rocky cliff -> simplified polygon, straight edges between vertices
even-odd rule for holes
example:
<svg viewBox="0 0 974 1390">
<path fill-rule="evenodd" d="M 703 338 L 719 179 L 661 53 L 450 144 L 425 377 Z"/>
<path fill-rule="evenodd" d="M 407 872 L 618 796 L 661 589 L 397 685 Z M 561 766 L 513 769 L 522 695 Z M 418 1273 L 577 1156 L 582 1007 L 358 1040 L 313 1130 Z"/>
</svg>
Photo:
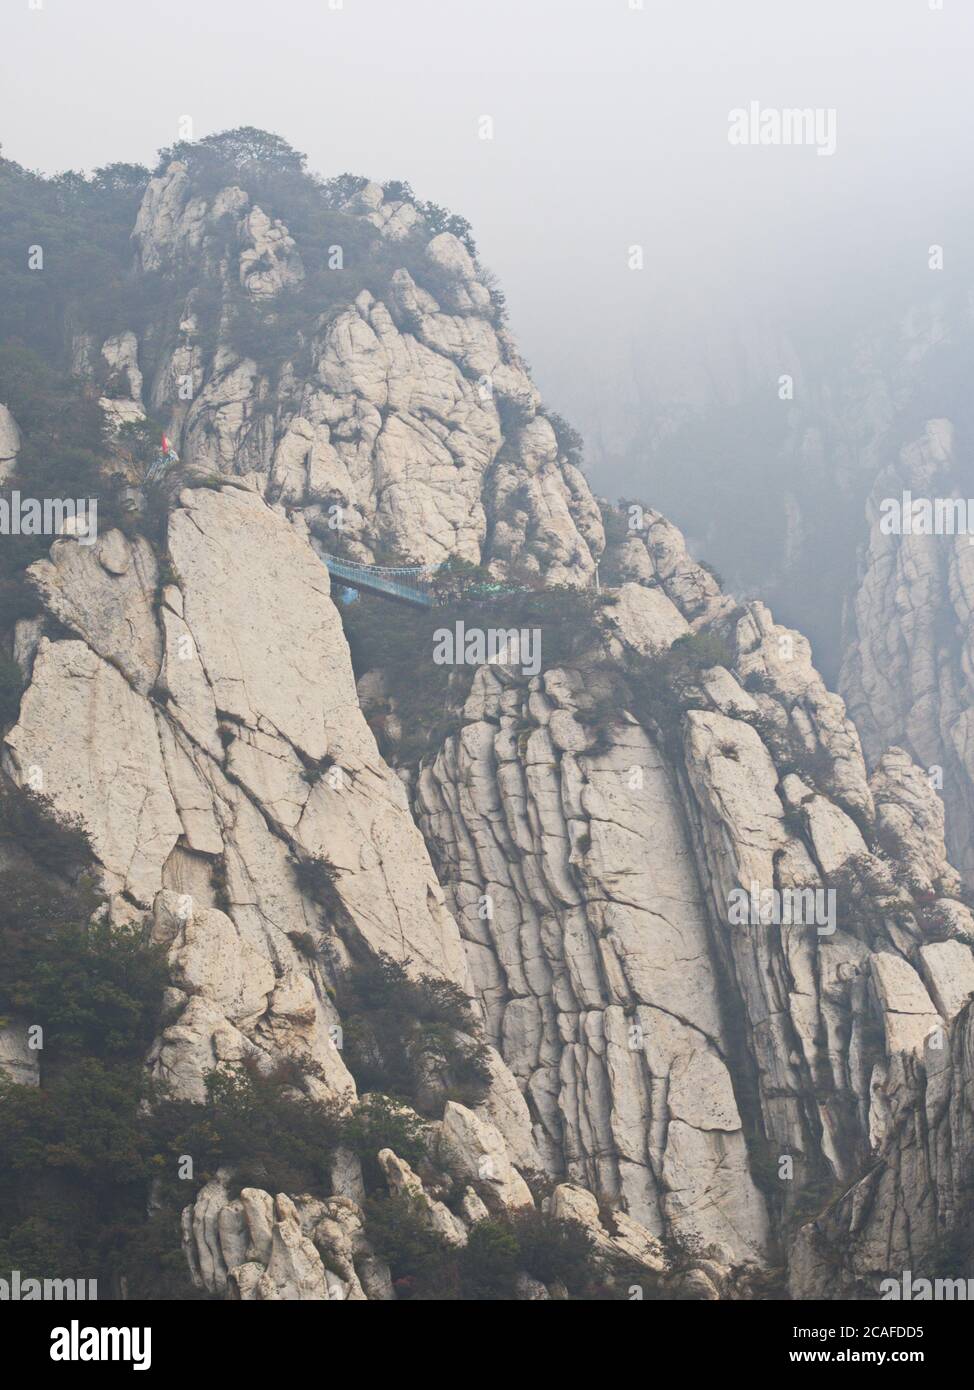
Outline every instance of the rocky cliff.
<svg viewBox="0 0 974 1390">
<path fill-rule="evenodd" d="M 962 467 L 963 440 L 958 441 L 950 419 L 928 419 L 919 438 L 903 445 L 895 462 L 880 470 L 867 505 L 867 529 L 858 584 L 848 606 L 841 685 L 871 758 L 891 739 L 909 749 L 941 791 L 948 815 L 948 842 L 952 857 L 970 881 L 974 876 L 974 539 L 968 533 L 918 532 L 902 534 L 883 528 L 883 505 L 889 498 L 901 506 L 904 492 L 920 502 L 955 499 L 967 510 L 971 474 Z"/>
<path fill-rule="evenodd" d="M 680 532 L 650 507 L 620 512 L 593 498 L 566 425 L 546 413 L 504 324 L 500 296 L 463 239 L 407 194 L 355 179 L 329 191 L 325 229 L 309 242 L 242 185 L 205 186 L 191 159 L 173 160 L 147 183 L 134 229 L 134 282 L 162 288 L 145 315 L 105 337 L 72 324 L 73 369 L 106 416 L 105 468 L 117 471 L 136 507 L 90 545 L 65 534 L 26 570 L 38 611 L 12 623 L 8 642 L 25 687 L 3 741 L 7 787 L 40 794 L 56 819 L 84 828 L 111 922 L 133 928 L 165 953 L 169 984 L 147 1068 L 168 1101 L 205 1106 L 212 1074 L 246 1065 L 267 1077 L 286 1067 L 292 1093 L 353 1112 L 370 1084 L 345 1041 L 349 974 L 392 961 L 414 989 L 468 1000 L 416 1094 L 394 1103 L 422 1123 L 423 1155 L 338 1145 L 318 1191 L 266 1191 L 222 1166 L 186 1192 L 181 1221 L 187 1267 L 199 1291 L 243 1299 L 390 1299 L 410 1292 L 374 1203 L 395 1198 L 445 1250 L 478 1250 L 489 1222 L 532 1214 L 583 1232 L 623 1296 L 722 1297 L 875 1295 L 880 1278 L 932 1262 L 967 1229 L 974 921 L 944 844 L 944 808 L 925 770 L 933 748 L 914 736 L 888 748 L 883 734 L 920 703 L 941 738 L 966 697 L 958 684 L 930 696 L 863 645 L 851 717 L 812 667 L 809 643 L 755 601 L 739 606 L 688 553 Z M 365 564 L 474 565 L 489 584 L 541 604 L 539 672 L 517 659 L 486 662 L 446 685 L 447 733 L 430 708 L 423 752 L 403 736 L 404 691 L 381 669 L 352 671 L 345 611 L 333 595 L 323 554 Z M 148 416 L 164 424 L 181 460 L 149 487 L 125 442 Z M 565 1278 L 525 1259 L 517 1271 L 518 1298 L 565 1297 Z M 36 1080 L 20 1017 L 3 1033 L 3 1062 L 19 1080 Z M 0 449 L 15 480 L 26 422 L 3 416 Z M 478 1086 L 459 1091 L 448 1075 L 458 1054 L 477 1057 Z M 559 645 L 545 595 L 569 608 L 572 643 Z M 959 549 L 947 582 L 960 605 L 973 577 Z M 418 644 L 414 681 L 422 686 L 433 652 Z M 891 690 L 879 720 L 879 669 Z"/>
<path fill-rule="evenodd" d="M 694 340 L 690 364 L 664 388 L 642 382 L 650 400 L 617 400 L 623 372 L 605 380 L 596 423 L 611 415 L 616 456 L 609 468 L 621 489 L 650 470 L 659 487 L 654 503 L 666 507 L 735 586 L 768 599 L 812 640 L 818 661 L 843 695 L 860 732 L 870 767 L 889 745 L 903 746 L 929 773 L 947 808 L 947 840 L 953 862 L 973 882 L 970 723 L 972 717 L 970 584 L 971 420 L 966 374 L 974 330 L 967 277 L 961 269 L 946 277 L 912 250 L 898 264 L 860 267 L 810 311 L 791 306 L 787 317 L 742 325 L 709 351 Z M 883 504 L 908 492 L 917 503 L 962 502 L 964 520 L 955 532 L 883 530 Z"/>
</svg>

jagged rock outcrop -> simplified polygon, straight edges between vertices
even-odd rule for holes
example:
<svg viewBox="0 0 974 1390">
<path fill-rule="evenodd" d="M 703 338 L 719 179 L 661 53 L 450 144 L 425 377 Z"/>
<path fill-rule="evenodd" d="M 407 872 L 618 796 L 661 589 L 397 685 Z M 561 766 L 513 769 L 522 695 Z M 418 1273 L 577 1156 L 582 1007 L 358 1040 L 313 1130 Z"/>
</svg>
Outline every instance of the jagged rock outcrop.
<svg viewBox="0 0 974 1390">
<path fill-rule="evenodd" d="M 519 690 L 484 667 L 472 698 L 478 714 L 419 776 L 418 814 L 451 892 L 495 1041 L 531 1099 L 538 1145 L 553 1168 L 619 1202 L 650 1230 L 672 1229 L 723 1241 L 742 1255 L 762 1249 L 766 1238 L 763 1204 L 748 1173 L 741 1123 L 726 1065 L 699 887 L 672 782 L 657 749 L 640 726 L 627 722 L 608 751 L 592 756 L 567 673 L 552 671 Z"/>
<path fill-rule="evenodd" d="M 307 523 L 327 535 L 337 507 L 350 554 L 370 561 L 379 546 L 415 563 L 438 563 L 453 555 L 470 561 L 491 560 L 501 569 L 515 562 L 555 583 L 588 584 L 603 540 L 599 512 L 579 472 L 566 460 L 510 338 L 497 323 L 480 271 L 457 238 L 446 231 L 426 240 L 423 260 L 441 298 L 417 284 L 405 266 L 393 272 L 384 301 L 364 289 L 346 309 L 319 320 L 309 341 L 310 367 L 303 376 L 288 370 L 272 398 L 271 382 L 258 364 L 221 343 L 209 371 L 204 370 L 201 319 L 190 294 L 177 337 L 155 372 L 149 394 L 155 408 L 171 412 L 183 456 L 199 470 L 257 475 L 266 497 L 303 506 Z M 177 266 L 228 277 L 222 238 L 227 218 L 236 220 L 240 285 L 251 298 L 264 299 L 301 281 L 300 257 L 285 227 L 270 222 L 241 189 L 225 189 L 210 201 L 191 195 L 187 170 L 178 161 L 149 185 L 134 234 L 143 270 Z M 349 206 L 395 241 L 405 225 L 422 223 L 415 209 L 407 220 L 403 203 L 389 207 L 371 184 Z M 177 389 L 181 378 L 192 382 L 192 400 Z"/>
<path fill-rule="evenodd" d="M 17 718 L 4 736 L 3 774 L 87 829 L 113 921 L 141 923 L 169 960 L 166 1015 L 147 1064 L 174 1097 L 201 1102 L 213 1069 L 248 1060 L 267 1073 L 284 1061 L 308 1096 L 352 1105 L 358 1088 L 343 1054 L 338 984 L 352 960 L 390 958 L 475 1000 L 486 1037 L 483 1095 L 473 1104 L 447 1098 L 427 1128 L 444 1156 L 442 1170 L 422 1171 L 386 1145 L 373 1157 L 390 1194 L 407 1197 L 429 1230 L 460 1250 L 476 1222 L 535 1208 L 582 1223 L 596 1244 L 686 1298 L 747 1297 L 760 1271 L 788 1266 L 799 1297 L 820 1288 L 829 1247 L 844 1243 L 855 1280 L 872 1278 L 889 1231 L 908 1185 L 944 1193 L 916 1215 L 925 1244 L 955 1233 L 969 1208 L 952 1155 L 966 1153 L 974 924 L 944 842 L 944 812 L 908 736 L 888 751 L 873 719 L 871 774 L 846 706 L 813 669 L 809 643 L 754 601 L 738 606 L 665 518 L 647 507 L 605 551 L 604 517 L 501 324 L 488 280 L 456 235 L 432 231 L 418 207 L 366 183 L 341 206 L 404 261 L 346 303 L 312 304 L 288 359 L 270 366 L 240 350 L 234 327 L 242 303 L 270 333 L 278 309 L 317 284 L 287 226 L 236 186 L 203 196 L 179 161 L 150 182 L 134 232 L 139 269 L 196 284 L 148 346 L 128 330 L 78 353 L 79 371 L 108 370 L 109 451 L 125 425 L 159 413 L 183 460 L 160 488 L 165 519 L 155 542 L 111 528 L 91 547 L 63 538 L 27 574 L 44 616 L 19 622 L 11 647 L 27 683 Z M 323 552 L 363 561 L 477 561 L 495 576 L 590 591 L 603 555 L 607 590 L 594 596 L 587 654 L 529 675 L 496 661 L 476 670 L 451 734 L 415 767 L 384 759 L 362 709 Z M 197 1285 L 212 1296 L 259 1300 L 389 1299 L 397 1293 L 367 1235 L 362 1170 L 348 1154 L 327 1198 L 242 1188 L 224 1171 L 195 1194 L 182 1215 L 185 1250 Z M 524 1300 L 562 1296 L 523 1272 Z M 921 1124 L 938 1128 L 936 1152 L 916 1152 Z M 16 425 L 0 417 L 0 453 L 18 444 Z M 360 692 L 383 688 L 382 673 L 368 673 Z"/>
<path fill-rule="evenodd" d="M 904 1279 L 964 1278 L 970 1260 L 971 1220 L 970 1172 L 974 1156 L 974 1110 L 970 1080 L 974 1063 L 973 1008 L 967 1001 L 949 1035 L 934 1038 L 921 1056 L 908 1052 L 893 1056 L 881 1084 L 887 1115 L 884 1141 L 868 1171 L 839 1201 L 799 1233 L 791 1265 L 790 1288 L 794 1298 L 836 1299 L 889 1297 L 887 1280 L 902 1290 Z"/>
<path fill-rule="evenodd" d="M 325 939 L 320 909 L 298 887 L 292 860 L 324 859 L 334 874 L 335 910 L 366 948 L 464 986 L 468 971 L 459 938 L 409 813 L 403 785 L 383 763 L 355 701 L 354 685 L 338 614 L 329 597 L 328 575 L 302 534 L 254 493 L 233 489 L 185 491 L 170 519 L 170 561 L 176 577 L 153 609 L 143 586 L 131 588 L 132 563 L 105 569 L 103 550 L 129 556 L 125 540 L 111 532 L 92 550 L 64 540 L 54 544 L 55 564 L 38 561 L 36 588 L 50 612 L 86 640 L 40 641 L 18 721 L 5 740 L 5 766 L 15 783 L 40 787 L 60 814 L 85 824 L 120 914 L 155 905 L 155 935 L 170 948 L 175 988 L 186 996 L 186 1008 L 161 1039 L 155 1064 L 180 1093 L 201 1097 L 203 1077 L 216 1058 L 284 1055 L 315 1064 L 340 1091 L 353 1086 L 328 1031 L 339 1023 L 319 960 L 306 958 L 291 938 L 306 933 L 316 945 Z M 502 1086 L 490 1116 L 500 1116 L 516 1136 L 520 1118 L 511 1102 L 512 1086 Z M 117 633 L 124 623 L 142 635 L 121 655 Z"/>
<path fill-rule="evenodd" d="M 923 775 L 901 750 L 890 752 L 868 780 L 855 728 L 814 671 L 805 639 L 777 626 L 759 603 L 735 611 L 708 573 L 693 564 L 672 528 L 650 513 L 646 534 L 625 541 L 623 564 L 652 588 L 663 648 L 678 631 L 722 619 L 732 640 L 733 667 L 703 670 L 676 727 L 641 726 L 621 709 L 608 730 L 592 728 L 592 676 L 554 670 L 527 682 L 491 669 L 479 672 L 464 711 L 464 727 L 419 774 L 416 808 L 464 934 L 493 1038 L 526 1089 L 545 1162 L 637 1216 L 646 1226 L 726 1242 L 739 1260 L 767 1245 L 766 1197 L 775 1219 L 808 1196 L 855 1178 L 877 1133 L 874 1069 L 889 1055 L 916 1051 L 953 1013 L 971 985 L 970 912 L 956 896 L 960 878 L 945 860 L 942 807 Z M 732 922 L 727 905 L 742 887 L 834 895 L 831 916 L 796 922 Z M 608 608 L 609 646 L 647 650 L 644 612 L 629 602 Z M 876 846 L 878 833 L 911 887 L 897 883 L 890 862 L 867 849 L 864 830 Z M 745 1126 L 735 1090 L 750 1098 L 757 1091 Z M 932 966 L 951 977 L 946 983 L 927 991 Z M 957 933 L 948 943 L 926 939 L 944 929 Z"/>
<path fill-rule="evenodd" d="M 307 1196 L 271 1195 L 259 1189 L 244 1187 L 236 1199 L 229 1199 L 224 1174 L 205 1185 L 183 1215 L 184 1244 L 195 1284 L 210 1293 L 241 1301 L 386 1301 L 394 1298 L 388 1268 L 376 1258 L 364 1234 L 362 1213 L 354 1202 L 339 1195 L 323 1201 Z"/>
<path fill-rule="evenodd" d="M 653 476 L 656 504 L 675 518 L 740 591 L 759 593 L 813 640 L 819 665 L 842 693 L 860 730 L 869 767 L 889 745 L 903 746 L 930 773 L 948 808 L 948 844 L 953 861 L 971 883 L 974 873 L 971 731 L 974 707 L 972 678 L 971 481 L 966 375 L 974 326 L 967 277 L 940 275 L 933 245 L 929 269 L 911 251 L 895 277 L 884 260 L 842 272 L 843 287 L 800 310 L 794 303 L 777 323 L 751 311 L 734 327 L 667 338 L 638 344 L 638 360 L 653 363 L 652 383 L 620 368 L 628 349 L 610 344 L 600 365 L 571 363 L 561 389 L 576 403 L 577 423 L 604 442 L 603 469 L 613 472 L 612 489 L 630 489 L 632 477 Z M 881 503 L 901 499 L 905 490 L 916 500 L 964 501 L 966 514 L 956 534 L 882 533 Z M 827 319 L 831 347 L 823 356 L 818 343 Z M 861 290 L 848 297 L 845 276 Z"/>
<path fill-rule="evenodd" d="M 870 758 L 875 758 L 891 743 L 903 746 L 920 763 L 944 798 L 948 820 L 948 844 L 952 860 L 970 879 L 974 877 L 974 548 L 969 534 L 902 534 L 882 526 L 882 501 L 892 499 L 901 507 L 904 492 L 918 501 L 957 498 L 968 510 L 970 486 L 963 487 L 951 421 L 932 418 L 920 439 L 902 448 L 898 461 L 880 471 L 867 508 L 868 533 L 859 585 L 847 611 L 845 654 L 841 684 Z"/>
<path fill-rule="evenodd" d="M 209 1294 L 242 1301 L 388 1301 L 397 1297 L 388 1266 L 378 1259 L 368 1238 L 364 1215 L 357 1201 L 340 1194 L 324 1200 L 304 1195 L 291 1197 L 244 1186 L 234 1199 L 228 1193 L 229 1174 L 222 1172 L 203 1187 L 182 1215 L 183 1240 L 194 1284 Z M 546 1202 L 554 1218 L 583 1227 L 601 1258 L 626 1264 L 630 1298 L 666 1288 L 671 1295 L 711 1299 L 748 1273 L 733 1274 L 728 1252 L 717 1246 L 704 1248 L 677 1270 L 650 1233 L 624 1213 L 617 1213 L 607 1229 L 594 1198 L 585 1190 L 562 1183 Z M 489 1217 L 489 1209 L 470 1185 L 464 1192 L 459 1216 L 430 1194 L 410 1165 L 387 1148 L 377 1156 L 392 1196 L 408 1195 L 430 1230 L 448 1246 L 458 1250 L 467 1244 L 471 1227 Z M 523 1302 L 567 1297 L 564 1287 L 556 1284 L 551 1288 L 523 1273 L 518 1278 L 517 1299 Z M 513 1192 L 502 1205 L 516 1207 L 526 1200 Z"/>
</svg>

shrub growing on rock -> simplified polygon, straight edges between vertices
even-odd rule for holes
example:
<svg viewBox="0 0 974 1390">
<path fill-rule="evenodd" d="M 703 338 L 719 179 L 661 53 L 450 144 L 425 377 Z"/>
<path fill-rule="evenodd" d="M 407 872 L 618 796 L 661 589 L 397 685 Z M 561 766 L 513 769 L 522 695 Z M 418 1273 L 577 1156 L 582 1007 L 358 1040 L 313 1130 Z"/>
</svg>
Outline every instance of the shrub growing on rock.
<svg viewBox="0 0 974 1390">
<path fill-rule="evenodd" d="M 386 956 L 355 966 L 343 981 L 338 995 L 344 1030 L 345 1060 L 362 1090 L 378 1090 L 414 1103 L 421 1112 L 437 1113 L 446 1097 L 477 1104 L 490 1080 L 485 1045 L 474 1036 L 478 1028 L 463 990 L 451 982 L 431 976 L 411 978 L 404 966 Z"/>
</svg>

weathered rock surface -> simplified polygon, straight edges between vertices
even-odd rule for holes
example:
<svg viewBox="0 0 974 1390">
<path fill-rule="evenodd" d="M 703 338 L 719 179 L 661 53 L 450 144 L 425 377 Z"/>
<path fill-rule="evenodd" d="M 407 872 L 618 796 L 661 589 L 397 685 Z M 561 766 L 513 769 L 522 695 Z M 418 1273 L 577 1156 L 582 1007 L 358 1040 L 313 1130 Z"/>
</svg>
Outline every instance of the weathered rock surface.
<svg viewBox="0 0 974 1390">
<path fill-rule="evenodd" d="M 111 890 L 124 892 L 144 907 L 161 885 L 162 870 L 180 835 L 180 823 L 166 773 L 153 708 L 118 671 L 81 640 L 51 642 L 42 637 L 35 659 L 31 683 L 23 698 L 18 723 L 5 739 L 5 766 L 16 783 L 42 791 L 66 819 L 79 818 L 87 828 Z"/>
<path fill-rule="evenodd" d="M 282 1054 L 312 1060 L 341 1092 L 352 1085 L 328 1032 L 338 1020 L 319 967 L 303 957 L 288 932 L 321 937 L 320 909 L 301 895 L 292 859 L 323 857 L 335 870 L 335 901 L 365 946 L 464 985 L 467 963 L 397 777 L 383 765 L 359 710 L 339 616 L 330 600 L 327 572 L 302 535 L 253 492 L 188 491 L 171 519 L 171 559 L 180 581 L 168 587 L 161 617 L 148 602 L 155 589 L 155 564 L 144 542 L 131 545 L 110 532 L 94 549 L 59 540 L 51 560 L 34 567 L 36 587 L 49 612 L 87 640 L 40 641 L 18 722 L 6 737 L 6 767 L 15 781 L 42 791 L 65 817 L 78 817 L 89 832 L 109 889 L 144 907 L 157 903 L 157 931 L 166 890 L 190 886 L 182 919 L 170 903 L 163 911 L 179 924 L 172 934 L 173 983 L 189 997 L 184 1017 L 169 1025 L 157 1059 L 162 1073 L 199 1097 L 205 1072 L 221 1058 Z M 216 858 L 225 862 L 229 913 L 215 911 L 209 869 Z M 496 1109 L 517 1125 L 501 1065 Z M 324 764 L 335 771 L 309 778 L 307 768 Z M 153 679 L 162 654 L 166 689 Z"/>
<path fill-rule="evenodd" d="M 16 421 L 6 405 L 0 403 L 0 481 L 5 481 L 13 471 L 21 446 L 21 435 Z"/>
<path fill-rule="evenodd" d="M 767 1235 L 763 1204 L 749 1177 L 739 1114 L 723 1057 L 723 1040 L 710 961 L 706 917 L 674 789 L 658 751 L 640 726 L 623 722 L 609 751 L 587 756 L 576 751 L 590 743 L 564 673 L 552 672 L 522 691 L 502 686 L 496 674 L 484 669 L 477 698 L 485 716 L 466 726 L 419 776 L 418 814 L 451 892 L 493 1037 L 529 1097 L 538 1146 L 552 1170 L 591 1186 L 654 1231 L 669 1229 L 723 1240 L 743 1255 L 761 1249 Z M 537 716 L 543 721 L 530 733 L 513 736 L 515 726 Z"/>
<path fill-rule="evenodd" d="M 29 572 L 45 616 L 20 621 L 9 645 L 28 681 L 17 718 L 3 739 L 3 772 L 87 828 L 116 921 L 138 921 L 169 956 L 166 1019 L 147 1064 L 178 1098 L 202 1101 L 212 1069 L 247 1060 L 266 1071 L 287 1060 L 309 1096 L 353 1104 L 357 1088 L 343 1056 L 336 982 L 351 959 L 387 956 L 470 995 L 488 1038 L 486 1094 L 475 1106 L 448 1099 L 428 1130 L 450 1162 L 433 1174 L 384 1146 L 374 1159 L 391 1196 L 407 1196 L 429 1228 L 459 1250 L 475 1222 L 532 1208 L 535 1177 L 555 1183 L 545 1209 L 585 1225 L 598 1249 L 666 1281 L 674 1237 L 695 1252 L 669 1291 L 686 1299 L 743 1296 L 757 1269 L 788 1264 L 796 1296 L 819 1296 L 836 1258 L 857 1291 L 901 1260 L 927 1259 L 968 1220 L 974 922 L 946 845 L 943 807 L 926 767 L 943 764 L 953 859 L 968 852 L 959 824 L 969 775 L 970 652 L 949 655 L 924 615 L 925 595 L 948 588 L 962 632 L 969 626 L 974 576 L 963 548 L 876 547 L 859 600 L 860 643 L 844 683 L 857 724 L 813 668 L 809 643 L 757 602 L 737 605 L 664 517 L 647 508 L 604 558 L 617 581 L 597 607 L 587 659 L 528 678 L 501 664 L 480 667 L 451 735 L 416 768 L 388 766 L 363 714 L 322 551 L 432 565 L 452 557 L 485 565 L 496 576 L 590 589 L 606 542 L 600 509 L 502 324 L 488 280 L 457 236 L 432 233 L 418 207 L 366 183 L 342 209 L 409 261 L 347 303 L 310 318 L 292 360 L 272 368 L 236 351 L 229 307 L 243 300 L 258 315 L 310 283 L 299 244 L 240 187 L 201 197 L 178 162 L 150 183 L 134 232 L 140 269 L 197 281 L 148 354 L 130 331 L 101 345 L 109 430 L 157 411 L 180 449 L 163 543 L 107 532 L 91 547 L 63 538 Z M 367 1239 L 362 1166 L 344 1152 L 327 1198 L 242 1188 L 224 1171 L 192 1196 L 183 1214 L 185 1251 L 198 1286 L 213 1296 L 253 1300 L 391 1299 L 397 1292 Z M 14 1033 L 3 1033 L 0 1065 L 36 1077 Z M 21 443 L 15 422 L 0 410 L 0 466 Z M 518 1296 L 530 1302 L 565 1295 L 522 1272 Z M 934 431 L 916 467 L 937 468 L 947 437 Z M 213 296 L 223 304 L 214 348 L 205 315 Z M 81 372 L 100 354 L 95 339 L 76 354 Z"/>
<path fill-rule="evenodd" d="M 905 491 L 918 500 L 961 498 L 969 512 L 970 481 L 962 469 L 950 420 L 930 419 L 921 438 L 904 446 L 897 461 L 879 472 L 866 511 L 868 531 L 857 592 L 847 611 L 844 661 L 840 682 L 870 758 L 876 760 L 889 744 L 901 745 L 921 766 L 941 793 L 947 810 L 948 839 L 951 861 L 972 880 L 974 876 L 974 547 L 968 534 L 900 534 L 881 526 L 883 500 L 892 498 L 900 505 Z"/>
<path fill-rule="evenodd" d="M 153 611 L 158 581 L 158 566 L 151 546 L 142 536 L 130 541 L 118 531 L 108 531 L 90 549 L 68 540 L 54 542 L 48 559 L 39 560 L 30 568 L 29 579 L 48 612 L 79 636 L 106 661 L 117 667 L 140 694 L 147 694 L 158 679 L 163 648 Z"/>
<path fill-rule="evenodd" d="M 38 1048 L 30 1046 L 28 1031 L 29 1024 L 23 1019 L 10 1019 L 0 1029 L 0 1073 L 7 1080 L 19 1085 L 38 1086 L 40 1079 L 40 1053 Z"/>
<path fill-rule="evenodd" d="M 439 563 L 451 556 L 505 566 L 516 562 L 556 583 L 583 585 L 590 581 L 603 540 L 601 519 L 584 480 L 562 453 L 550 423 L 539 411 L 539 398 L 507 334 L 499 326 L 480 270 L 455 235 L 444 232 L 430 238 L 424 251 L 441 299 L 417 284 L 406 268 L 394 272 L 385 301 L 364 289 L 347 309 L 328 317 L 311 344 L 311 370 L 304 379 L 287 374 L 277 390 L 273 415 L 258 407 L 271 389 L 258 364 L 221 345 L 208 376 L 202 372 L 201 323 L 189 302 L 177 335 L 150 388 L 153 405 L 172 412 L 181 456 L 199 470 L 253 475 L 267 497 L 305 506 L 309 523 L 334 543 L 334 508 L 340 508 L 342 533 L 358 559 L 372 560 L 376 546 L 395 550 L 412 563 Z M 228 275 L 221 238 L 228 218 L 236 224 L 238 281 L 258 301 L 301 283 L 300 254 L 284 224 L 272 222 L 240 189 L 226 189 L 208 201 L 191 193 L 186 167 L 177 162 L 149 185 L 134 233 L 143 270 L 196 268 L 201 274 Z M 392 242 L 423 221 L 411 204 L 385 201 L 376 184 L 356 194 L 347 210 L 366 219 Z M 191 403 L 175 389 L 187 376 L 194 382 Z"/>
<path fill-rule="evenodd" d="M 418 775 L 416 809 L 461 925 L 491 1033 L 526 1092 L 545 1163 L 658 1232 L 674 1231 L 727 1245 L 739 1261 L 767 1248 L 770 1227 L 808 1189 L 848 1183 L 883 1130 L 872 1089 L 874 1070 L 888 1056 L 921 1051 L 965 1001 L 974 963 L 956 876 L 946 859 L 941 808 L 926 779 L 900 749 L 885 755 L 871 781 L 842 701 L 824 688 L 801 635 L 778 627 L 759 603 L 734 611 L 665 526 L 665 550 L 638 536 L 625 544 L 626 564 L 648 584 L 659 614 L 660 643 L 647 640 L 646 607 L 628 602 L 608 608 L 609 649 L 651 653 L 680 635 L 706 619 L 728 622 L 734 668 L 704 671 L 676 730 L 641 726 L 622 714 L 608 731 L 587 723 L 591 681 L 579 673 L 552 671 L 523 684 L 493 670 L 479 672 L 467 703 L 465 726 Z M 740 889 L 800 890 L 815 907 L 807 919 L 734 922 L 728 906 Z M 759 1107 L 741 1116 L 738 1092 L 750 1093 L 752 1075 Z M 952 922 L 950 943 L 926 940 L 942 920 Z"/>
<path fill-rule="evenodd" d="M 364 1234 L 362 1213 L 355 1204 L 342 1196 L 321 1200 L 306 1196 L 294 1198 L 245 1187 L 231 1201 L 226 1186 L 225 1174 L 206 1184 L 183 1214 L 183 1240 L 195 1284 L 209 1293 L 241 1301 L 344 1301 L 387 1300 L 394 1297 L 387 1267 L 377 1260 Z"/>
<path fill-rule="evenodd" d="M 880 1297 L 884 1281 L 891 1280 L 902 1290 L 904 1279 L 964 1278 L 970 1251 L 970 1173 L 974 1155 L 974 1112 L 971 1101 L 971 1077 L 974 1060 L 974 1008 L 967 1004 L 947 1038 L 926 1049 L 922 1057 L 907 1053 L 894 1056 L 882 1084 L 888 1112 L 886 1139 L 869 1170 L 837 1203 L 800 1231 L 791 1265 L 791 1293 L 796 1298 L 836 1299 Z"/>
</svg>

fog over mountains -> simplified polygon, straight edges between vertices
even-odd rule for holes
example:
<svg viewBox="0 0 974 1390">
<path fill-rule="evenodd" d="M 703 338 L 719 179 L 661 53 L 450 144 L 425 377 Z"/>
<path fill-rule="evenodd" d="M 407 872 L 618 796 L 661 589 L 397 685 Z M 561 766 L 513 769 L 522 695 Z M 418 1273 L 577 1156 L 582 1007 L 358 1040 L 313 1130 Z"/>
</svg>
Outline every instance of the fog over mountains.
<svg viewBox="0 0 974 1390">
<path fill-rule="evenodd" d="M 912 0 L 849 5 L 509 3 L 170 4 L 154 13 L 101 0 L 83 13 L 44 4 L 11 15 L 0 192 L 0 1268 L 37 1281 L 77 1268 L 106 1301 L 875 1301 L 923 1280 L 974 1278 L 974 596 L 970 187 L 969 14 Z"/>
</svg>

